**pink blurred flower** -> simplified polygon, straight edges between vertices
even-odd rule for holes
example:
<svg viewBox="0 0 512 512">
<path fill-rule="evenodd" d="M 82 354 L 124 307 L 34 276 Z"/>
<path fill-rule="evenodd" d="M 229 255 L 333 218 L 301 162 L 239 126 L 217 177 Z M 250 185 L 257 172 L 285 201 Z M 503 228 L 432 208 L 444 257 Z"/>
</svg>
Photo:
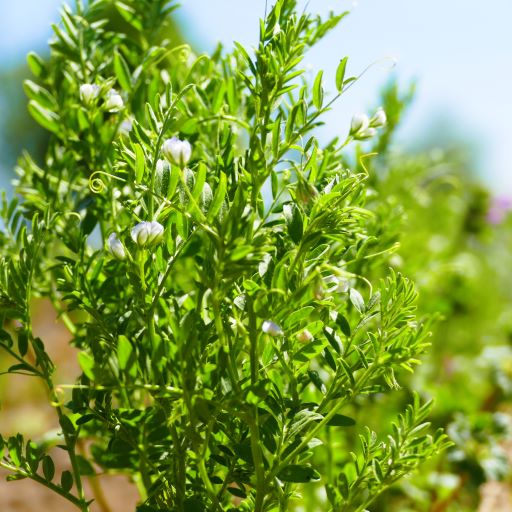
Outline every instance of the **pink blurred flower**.
<svg viewBox="0 0 512 512">
<path fill-rule="evenodd" d="M 491 204 L 487 213 L 487 220 L 489 224 L 496 225 L 501 223 L 512 209 L 512 197 L 508 196 L 496 196 L 491 200 Z"/>
</svg>

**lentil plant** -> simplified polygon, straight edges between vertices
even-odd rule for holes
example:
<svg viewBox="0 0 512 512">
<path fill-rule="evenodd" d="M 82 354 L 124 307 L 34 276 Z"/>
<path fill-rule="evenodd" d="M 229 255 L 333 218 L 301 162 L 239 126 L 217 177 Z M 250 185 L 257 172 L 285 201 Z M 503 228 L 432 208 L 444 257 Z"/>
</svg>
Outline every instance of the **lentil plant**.
<svg viewBox="0 0 512 512">
<path fill-rule="evenodd" d="M 0 346 L 14 361 L 7 371 L 40 380 L 58 417 L 61 431 L 54 442 L 69 456 L 70 469 L 57 476 L 49 450 L 53 444 L 24 439 L 21 433 L 2 440 L 1 466 L 9 470 L 11 479 L 29 478 L 53 490 L 85 512 L 95 498 L 84 491 L 83 480 L 103 471 L 127 474 L 140 491 L 139 512 L 174 511 L 288 511 L 308 504 L 308 510 L 366 511 L 378 495 L 449 444 L 441 431 L 431 432 L 427 418 L 431 405 L 412 394 L 403 413 L 376 432 L 357 415 L 376 398 L 397 390 L 403 372 L 412 372 L 428 345 L 429 320 L 417 317 L 415 285 L 406 277 L 384 267 L 397 246 L 386 234 L 386 221 L 367 208 L 368 176 L 359 144 L 386 129 L 386 113 L 360 114 L 328 144 L 321 144 L 314 135 L 323 115 L 358 79 L 347 74 L 348 60 L 340 54 L 335 83 L 336 95 L 327 100 L 321 71 L 310 85 L 304 75 L 303 54 L 343 20 L 345 13 L 321 17 L 297 10 L 296 0 L 277 0 L 260 23 L 259 43 L 253 52 L 236 43 L 233 51 L 199 55 L 168 37 L 167 18 L 176 5 L 162 0 L 96 0 L 64 9 L 46 62 L 33 53 L 27 59 L 35 80 L 24 83 L 32 116 L 52 134 L 46 156 L 39 164 L 26 153 L 19 161 L 16 200 L 4 200 L 0 279 Z M 31 305 L 35 296 L 50 299 L 78 349 L 82 374 L 66 387 L 54 382 L 54 364 L 33 331 Z M 346 157 L 352 150 L 357 163 L 351 168 Z"/>
</svg>

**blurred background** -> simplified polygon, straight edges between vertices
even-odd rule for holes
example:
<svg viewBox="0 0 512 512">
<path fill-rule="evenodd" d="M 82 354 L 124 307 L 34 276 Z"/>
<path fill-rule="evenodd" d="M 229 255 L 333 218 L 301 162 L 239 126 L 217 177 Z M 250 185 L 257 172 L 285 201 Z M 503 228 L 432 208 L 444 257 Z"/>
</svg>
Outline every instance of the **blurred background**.
<svg viewBox="0 0 512 512">
<path fill-rule="evenodd" d="M 351 14 L 306 57 L 312 80 L 318 70 L 323 68 L 327 91 L 334 92 L 334 73 L 340 58 L 349 55 L 348 75 L 363 75 L 326 117 L 319 136 L 324 140 L 346 135 L 353 113 L 372 112 L 382 103 L 391 119 L 403 114 L 397 133 L 372 147 L 384 157 L 374 160 L 369 185 L 379 193 L 379 200 L 367 205 L 388 224 L 390 245 L 398 229 L 401 236 L 401 250 L 388 264 L 414 279 L 420 290 L 420 313 L 439 314 L 444 318 L 435 326 L 432 350 L 412 382 L 405 382 L 437 398 L 433 424 L 447 428 L 456 446 L 416 476 L 385 496 L 372 510 L 379 512 L 504 512 L 512 510 L 512 303 L 511 275 L 512 215 L 512 172 L 508 150 L 512 145 L 512 32 L 509 26 L 512 15 L 511 0 L 494 0 L 491 4 L 478 0 L 359 0 L 309 0 L 309 10 L 351 10 Z M 24 57 L 31 50 L 46 58 L 52 23 L 58 22 L 61 0 L 0 0 L 0 188 L 12 192 L 9 184 L 17 158 L 24 148 L 41 158 L 46 146 L 47 136 L 28 115 L 21 81 L 29 76 Z M 234 39 L 249 47 L 257 42 L 258 18 L 265 14 L 265 0 L 185 0 L 175 19 L 185 40 L 199 53 L 212 51 L 219 41 L 229 50 Z M 0 425 L 3 434 L 20 430 L 32 437 L 53 428 L 51 408 L 40 406 L 47 399 L 25 379 L 0 379 L 1 414 Z M 48 303 L 35 304 L 40 335 L 59 368 L 59 382 L 72 382 L 77 371 L 75 348 L 68 346 L 69 333 L 57 324 Z M 48 508 L 68 510 L 43 489 L 25 482 L 5 484 L 0 476 L 0 510 L 27 512 Z M 379 431 L 408 398 L 399 392 L 386 402 L 377 402 L 358 416 Z M 112 511 L 131 510 L 138 497 L 124 479 L 112 484 L 101 477 Z M 414 87 L 414 101 L 407 107 Z M 310 511 L 317 504 L 313 494 Z"/>
<path fill-rule="evenodd" d="M 463 143 L 467 147 L 473 168 L 485 183 L 500 194 L 512 194 L 512 173 L 508 151 L 512 144 L 512 68 L 510 64 L 512 37 L 509 22 L 512 17 L 512 1 L 500 0 L 487 4 L 481 0 L 436 0 L 413 2 L 406 0 L 310 0 L 308 8 L 323 11 L 331 9 L 352 11 L 338 30 L 334 31 L 309 54 L 311 73 L 324 68 L 328 83 L 334 84 L 333 75 L 340 58 L 350 55 L 348 73 L 357 75 L 370 66 L 360 81 L 335 107 L 326 121 L 325 138 L 332 136 L 333 130 L 345 133 L 353 113 L 376 108 L 376 91 L 395 74 L 403 85 L 415 81 L 417 88 L 415 100 L 401 126 L 397 143 L 415 149 L 434 145 L 446 147 Z M 7 186 L 8 176 L 22 147 L 33 148 L 41 143 L 27 114 L 21 83 L 25 75 L 25 55 L 32 50 L 45 55 L 52 23 L 57 21 L 61 0 L 20 0 L 16 2 L 0 1 L 0 163 L 3 188 Z M 265 0 L 185 0 L 178 14 L 178 21 L 185 37 L 199 52 L 212 50 L 219 40 L 229 49 L 233 40 L 250 45 L 256 43 L 258 26 L 254 21 L 265 13 Z"/>
</svg>

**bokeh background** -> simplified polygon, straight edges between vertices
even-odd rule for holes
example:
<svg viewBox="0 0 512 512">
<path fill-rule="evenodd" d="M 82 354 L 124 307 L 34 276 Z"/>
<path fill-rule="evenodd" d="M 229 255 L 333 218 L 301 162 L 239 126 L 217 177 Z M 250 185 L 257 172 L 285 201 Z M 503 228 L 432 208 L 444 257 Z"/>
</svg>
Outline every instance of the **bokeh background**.
<svg viewBox="0 0 512 512">
<path fill-rule="evenodd" d="M 370 66 L 361 80 L 333 110 L 326 121 L 331 130 L 335 127 L 345 130 L 353 113 L 375 107 L 376 91 L 394 74 L 403 85 L 415 81 L 417 85 L 416 98 L 401 126 L 398 142 L 407 147 L 419 148 L 434 145 L 445 147 L 463 143 L 470 154 L 473 168 L 489 186 L 500 194 L 512 194 L 512 173 L 509 150 L 512 145 L 512 69 L 510 63 L 512 48 L 512 33 L 510 26 L 512 3 L 508 0 L 485 2 L 481 0 L 425 0 L 412 2 L 408 0 L 309 0 L 309 8 L 324 12 L 331 9 L 352 11 L 338 30 L 329 35 L 308 57 L 311 70 L 325 69 L 327 78 L 333 75 L 340 57 L 350 55 L 349 73 L 357 75 Z M 0 0 L 0 162 L 3 186 L 21 147 L 38 143 L 27 135 L 26 110 L 21 88 L 25 55 L 32 50 L 45 54 L 52 23 L 57 21 L 61 0 Z M 210 51 L 219 40 L 228 48 L 234 40 L 251 45 L 257 40 L 257 18 L 264 14 L 266 0 L 184 0 L 178 14 L 178 21 L 185 37 L 199 51 Z"/>
<path fill-rule="evenodd" d="M 512 219 L 503 217 L 512 203 L 512 159 L 508 151 L 512 146 L 512 30 L 512 2 L 508 0 L 426 0 L 412 2 L 408 0 L 309 0 L 309 10 L 351 10 L 340 26 L 307 55 L 311 78 L 322 68 L 328 90 L 334 91 L 334 73 L 340 58 L 349 55 L 348 75 L 364 74 L 327 116 L 319 136 L 325 140 L 346 133 L 354 112 L 373 112 L 382 102 L 380 91 L 388 84 L 397 84 L 403 98 L 414 85 L 414 99 L 403 118 L 386 161 L 375 165 L 372 184 L 384 198 L 398 197 L 407 221 L 402 228 L 401 259 L 391 263 L 415 280 L 420 288 L 422 313 L 440 312 L 446 318 L 435 330 L 432 352 L 416 378 L 415 386 L 437 397 L 434 424 L 447 427 L 458 444 L 451 456 L 435 462 L 412 483 L 398 491 L 391 504 L 379 503 L 377 511 L 503 512 L 512 510 L 512 478 L 506 459 L 512 460 L 512 290 L 511 276 Z M 12 193 L 10 185 L 17 156 L 25 149 L 40 155 L 46 146 L 46 135 L 28 116 L 21 81 L 29 77 L 24 58 L 30 50 L 46 57 L 52 24 L 59 19 L 60 0 L 0 0 L 0 188 Z M 249 47 L 257 42 L 257 19 L 265 14 L 265 0 L 184 0 L 175 20 L 185 40 L 198 52 L 211 52 L 219 40 L 229 50 L 234 39 Z M 25 380 L 1 377 L 0 386 L 0 431 L 10 434 L 18 429 L 34 437 L 52 427 L 53 412 L 40 391 Z M 58 325 L 47 303 L 34 305 L 41 336 L 60 369 L 60 382 L 71 382 L 78 371 L 75 350 L 67 345 L 68 333 Z M 4 483 L 0 477 L 0 509 L 16 512 L 50 509 L 65 511 L 63 503 L 30 482 Z M 112 511 L 133 510 L 137 497 L 125 479 L 117 478 L 114 485 L 107 479 L 101 481 Z M 390 421 L 381 403 L 377 403 L 367 416 L 380 425 Z M 394 204 L 383 200 L 372 206 L 382 218 L 394 218 Z M 497 218 L 491 216 L 489 193 L 499 198 Z M 408 509 L 404 496 L 414 495 L 415 508 Z M 392 98 L 395 85 L 387 86 Z M 405 398 L 397 394 L 397 403 Z M 436 499 L 437 508 L 429 506 Z"/>
</svg>

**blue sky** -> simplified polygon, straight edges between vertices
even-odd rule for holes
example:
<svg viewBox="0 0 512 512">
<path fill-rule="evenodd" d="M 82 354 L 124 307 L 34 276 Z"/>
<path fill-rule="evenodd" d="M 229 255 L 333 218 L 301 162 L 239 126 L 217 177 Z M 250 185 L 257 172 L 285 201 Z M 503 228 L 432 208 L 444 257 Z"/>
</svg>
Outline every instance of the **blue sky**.
<svg viewBox="0 0 512 512">
<path fill-rule="evenodd" d="M 405 144 L 420 140 L 423 135 L 449 122 L 450 133 L 474 145 L 478 157 L 474 164 L 498 193 L 512 194 L 512 159 L 509 154 L 512 143 L 512 31 L 509 24 L 512 19 L 512 0 L 415 0 L 309 0 L 309 9 L 326 12 L 329 8 L 352 11 L 336 30 L 306 57 L 312 70 L 325 69 L 327 82 L 332 84 L 335 67 L 342 56 L 349 55 L 349 74 L 357 74 L 372 62 L 378 62 L 335 108 L 326 120 L 331 134 L 338 131 L 344 133 L 354 112 L 365 111 L 376 105 L 379 88 L 394 72 L 405 86 L 414 77 L 418 82 L 417 99 L 401 129 L 401 141 Z M 256 19 L 264 13 L 265 0 L 183 0 L 179 19 L 197 48 L 208 52 L 219 39 L 228 47 L 236 40 L 249 45 L 256 42 L 258 26 Z M 23 57 L 30 49 L 43 49 L 50 34 L 50 22 L 57 20 L 57 9 L 61 2 L 56 0 L 0 0 L 0 66 L 10 65 Z M 390 70 L 391 59 L 397 59 L 395 68 Z"/>
</svg>

